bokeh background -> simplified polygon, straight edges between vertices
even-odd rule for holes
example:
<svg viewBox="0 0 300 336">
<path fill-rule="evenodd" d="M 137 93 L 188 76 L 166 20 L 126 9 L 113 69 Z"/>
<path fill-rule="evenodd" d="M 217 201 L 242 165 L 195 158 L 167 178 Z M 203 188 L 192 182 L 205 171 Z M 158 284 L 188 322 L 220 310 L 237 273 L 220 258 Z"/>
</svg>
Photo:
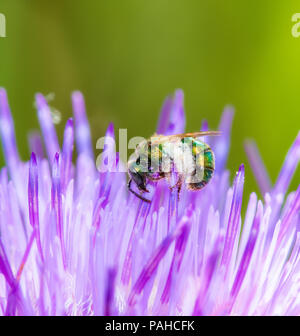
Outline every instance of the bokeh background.
<svg viewBox="0 0 300 336">
<path fill-rule="evenodd" d="M 95 144 L 97 138 L 103 135 L 110 120 L 115 123 L 116 128 L 128 128 L 129 137 L 138 135 L 147 137 L 153 133 L 163 98 L 177 88 L 184 89 L 188 131 L 197 131 L 203 118 L 207 119 L 212 130 L 217 127 L 223 106 L 231 103 L 236 109 L 232 135 L 232 145 L 228 165 L 233 175 L 242 161 L 246 164 L 246 194 L 253 190 L 258 190 L 244 152 L 243 143 L 246 137 L 255 139 L 270 174 L 271 180 L 275 181 L 286 153 L 299 130 L 300 96 L 299 84 L 300 74 L 300 39 L 292 36 L 292 15 L 300 11 L 300 1 L 260 0 L 229 0 L 225 1 L 183 0 L 53 0 L 49 1 L 33 0 L 0 0 L 0 12 L 5 14 L 7 22 L 7 38 L 0 39 L 0 85 L 7 89 L 14 117 L 18 144 L 23 158 L 28 160 L 27 132 L 39 127 L 33 102 L 35 92 L 55 93 L 55 98 L 51 105 L 61 112 L 61 121 L 56 127 L 61 135 L 65 122 L 71 115 L 70 93 L 77 88 L 84 93 Z M 291 186 L 294 190 L 300 181 L 299 170 Z M 0 164 L 4 161 L 1 155 Z"/>
</svg>

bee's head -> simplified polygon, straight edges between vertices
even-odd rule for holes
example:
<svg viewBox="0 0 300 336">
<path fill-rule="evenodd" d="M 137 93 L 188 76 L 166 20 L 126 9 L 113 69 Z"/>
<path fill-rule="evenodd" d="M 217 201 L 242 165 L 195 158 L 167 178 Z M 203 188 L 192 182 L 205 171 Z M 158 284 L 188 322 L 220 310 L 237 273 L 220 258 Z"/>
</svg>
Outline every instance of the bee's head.
<svg viewBox="0 0 300 336">
<path fill-rule="evenodd" d="M 149 192 L 146 187 L 146 175 L 147 173 L 142 171 L 141 166 L 135 162 L 131 162 L 128 166 L 128 171 L 129 175 L 132 180 L 136 185 L 140 191 L 147 192 Z"/>
</svg>

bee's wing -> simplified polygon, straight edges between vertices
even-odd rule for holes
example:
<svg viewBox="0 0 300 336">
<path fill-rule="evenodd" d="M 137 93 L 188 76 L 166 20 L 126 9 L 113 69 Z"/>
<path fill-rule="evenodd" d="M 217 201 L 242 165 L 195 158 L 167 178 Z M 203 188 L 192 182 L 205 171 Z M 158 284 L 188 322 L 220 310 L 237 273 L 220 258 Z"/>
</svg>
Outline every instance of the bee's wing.
<svg viewBox="0 0 300 336">
<path fill-rule="evenodd" d="M 151 137 L 151 143 L 154 144 L 162 144 L 168 142 L 177 141 L 180 139 L 187 137 L 191 137 L 196 138 L 206 136 L 220 136 L 221 134 L 221 132 L 217 131 L 199 131 L 201 132 L 186 133 L 171 135 L 166 136 L 162 135 L 158 135 L 156 134 Z"/>
<path fill-rule="evenodd" d="M 221 134 L 221 132 L 217 131 L 198 131 L 200 132 L 187 133 L 179 134 L 175 136 L 182 138 L 187 137 L 194 137 L 194 138 L 206 136 L 220 136 Z"/>
</svg>

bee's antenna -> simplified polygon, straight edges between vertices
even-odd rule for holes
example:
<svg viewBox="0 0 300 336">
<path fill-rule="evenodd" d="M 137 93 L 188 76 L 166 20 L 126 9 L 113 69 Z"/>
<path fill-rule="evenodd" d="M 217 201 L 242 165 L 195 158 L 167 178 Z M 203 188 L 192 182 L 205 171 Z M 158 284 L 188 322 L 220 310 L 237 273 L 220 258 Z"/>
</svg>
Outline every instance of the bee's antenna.
<svg viewBox="0 0 300 336">
<path fill-rule="evenodd" d="M 151 202 L 150 200 L 145 198 L 139 194 L 137 193 L 132 189 L 131 190 L 131 185 L 132 179 L 130 179 L 128 183 L 128 190 L 134 194 L 135 196 L 144 201 L 148 203 L 152 203 Z"/>
</svg>

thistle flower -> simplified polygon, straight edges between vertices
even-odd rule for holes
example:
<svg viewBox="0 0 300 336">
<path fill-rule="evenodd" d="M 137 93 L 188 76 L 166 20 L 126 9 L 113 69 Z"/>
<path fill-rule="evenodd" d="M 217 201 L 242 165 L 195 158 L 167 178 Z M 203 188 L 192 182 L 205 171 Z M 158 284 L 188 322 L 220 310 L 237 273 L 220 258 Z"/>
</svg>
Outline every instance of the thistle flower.
<svg viewBox="0 0 300 336">
<path fill-rule="evenodd" d="M 276 183 L 272 188 L 255 145 L 251 142 L 246 143 L 246 150 L 265 199 L 259 201 L 256 193 L 251 193 L 244 219 L 241 215 L 244 180 L 244 165 L 240 166 L 231 187 L 226 162 L 229 147 L 233 110 L 229 107 L 224 110 L 219 129 L 223 133 L 220 137 L 208 140 L 216 156 L 215 176 L 206 188 L 198 192 L 183 190 L 179 202 L 176 193 L 170 191 L 164 180 L 156 185 L 151 205 L 127 193 L 126 173 L 99 173 L 95 167 L 90 131 L 82 95 L 76 91 L 72 97 L 74 119 L 67 122 L 61 148 L 51 118 L 51 112 L 42 94 L 35 96 L 42 136 L 34 132 L 30 137 L 31 159 L 27 162 L 21 162 L 17 149 L 13 122 L 5 91 L 0 89 L 0 130 L 6 165 L 0 172 L 0 315 L 245 315 L 300 315 L 300 238 L 299 229 L 300 189 L 287 195 L 287 189 L 300 157 L 300 132 L 288 153 Z M 168 97 L 163 106 L 157 130 L 161 134 L 184 133 L 185 119 L 183 105 L 183 94 L 179 89 L 173 97 Z M 73 143 L 76 139 L 77 157 L 72 164 Z M 114 138 L 114 127 L 109 125 L 106 135 Z M 42 137 L 47 156 L 43 154 Z M 208 129 L 205 121 L 201 129 Z M 125 164 L 117 159 L 116 165 Z"/>
</svg>

